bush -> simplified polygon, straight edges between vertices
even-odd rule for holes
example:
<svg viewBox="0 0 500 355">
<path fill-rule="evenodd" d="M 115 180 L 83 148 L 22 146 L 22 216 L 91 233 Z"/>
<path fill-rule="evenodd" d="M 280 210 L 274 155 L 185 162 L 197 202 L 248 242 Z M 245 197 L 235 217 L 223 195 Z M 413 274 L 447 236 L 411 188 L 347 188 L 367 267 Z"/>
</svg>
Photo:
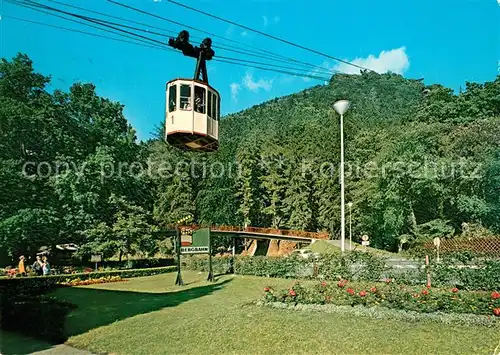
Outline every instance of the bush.
<svg viewBox="0 0 500 355">
<path fill-rule="evenodd" d="M 176 270 L 175 265 L 166 267 L 143 269 L 121 270 L 83 273 L 67 275 L 55 275 L 31 277 L 9 278 L 0 279 L 0 295 L 9 295 L 13 296 L 20 295 L 39 295 L 47 292 L 59 286 L 64 283 L 70 282 L 72 279 L 79 278 L 80 280 L 97 279 L 101 277 L 109 277 L 118 276 L 122 278 L 129 278 L 154 275 L 172 272 Z"/>
<path fill-rule="evenodd" d="M 371 307 L 380 306 L 388 308 L 423 313 L 432 313 L 436 312 L 474 314 L 500 317 L 500 293 L 478 292 L 461 291 L 456 288 L 448 289 L 441 289 L 403 286 L 390 281 L 384 284 L 377 283 L 367 284 L 350 282 L 343 280 L 336 283 L 326 282 L 317 283 L 313 285 L 305 285 L 296 282 L 289 289 L 275 290 L 271 287 L 265 287 L 263 302 L 279 302 L 293 304 L 333 304 L 341 306 L 364 306 Z"/>
<path fill-rule="evenodd" d="M 47 341 L 57 343 L 63 343 L 66 339 L 64 331 L 66 316 L 75 306 L 69 303 L 59 301 L 48 297 L 19 296 L 8 299 L 5 296 L 2 302 L 2 307 L 1 314 L 2 320 L 1 324 L 2 328 L 6 330 L 20 333 Z"/>
<path fill-rule="evenodd" d="M 437 264 L 433 264 L 431 269 L 433 281 L 441 285 L 455 285 L 458 287 L 471 290 L 489 290 L 500 289 L 500 260 L 488 260 L 474 259 L 468 260 L 446 259 L 443 263 Z"/>
<path fill-rule="evenodd" d="M 365 252 L 354 251 L 348 252 L 343 256 L 339 253 L 323 254 L 313 259 L 308 259 L 298 256 L 277 257 L 259 256 L 236 256 L 234 266 L 236 274 L 268 277 L 314 279 L 334 280 L 344 278 L 372 281 L 380 280 L 386 271 L 385 259 L 379 256 Z M 208 256 L 190 256 L 183 258 L 182 267 L 186 269 L 208 272 Z M 214 273 L 225 273 L 229 268 L 231 257 L 212 257 Z"/>
<path fill-rule="evenodd" d="M 256 256 L 235 256 L 235 270 L 236 274 L 269 277 L 304 279 L 335 280 L 344 279 L 375 282 L 392 277 L 398 284 L 415 285 L 427 285 L 427 268 L 407 269 L 393 269 L 387 266 L 385 257 L 368 252 L 352 251 L 344 254 L 336 253 L 330 253 L 320 254 L 317 258 L 307 259 L 298 256 L 278 257 Z M 441 264 L 431 260 L 430 268 L 432 284 L 436 286 L 456 287 L 469 290 L 491 290 L 500 289 L 500 260 L 490 260 L 478 259 L 467 253 L 461 253 L 445 259 Z M 184 269 L 208 272 L 208 255 L 184 257 L 182 264 Z M 229 268 L 231 257 L 212 257 L 214 273 L 225 273 Z M 425 262 L 421 261 L 422 267 Z"/>
<path fill-rule="evenodd" d="M 181 269 L 197 271 L 205 272 L 209 272 L 209 257 L 206 255 L 190 255 L 188 256 L 183 256 L 181 260 Z M 227 273 L 230 268 L 230 266 L 232 259 L 231 257 L 224 256 L 222 257 L 212 257 L 212 266 L 214 274 L 220 274 Z"/>
</svg>

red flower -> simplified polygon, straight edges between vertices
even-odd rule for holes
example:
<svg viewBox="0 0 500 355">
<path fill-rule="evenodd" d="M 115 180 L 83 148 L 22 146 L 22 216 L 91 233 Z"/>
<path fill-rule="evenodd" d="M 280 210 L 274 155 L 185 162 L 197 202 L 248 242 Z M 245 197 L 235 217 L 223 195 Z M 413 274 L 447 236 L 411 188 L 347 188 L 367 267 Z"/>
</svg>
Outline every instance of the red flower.
<svg viewBox="0 0 500 355">
<path fill-rule="evenodd" d="M 348 288 L 347 291 L 349 294 L 354 295 L 355 293 L 355 292 L 352 288 Z"/>
<path fill-rule="evenodd" d="M 269 287 L 265 287 L 264 290 L 265 292 L 269 292 L 270 290 L 270 288 Z"/>
<path fill-rule="evenodd" d="M 424 291 L 423 289 L 421 293 L 424 295 L 428 295 L 429 293 L 430 292 L 426 289 L 424 289 Z"/>
<path fill-rule="evenodd" d="M 495 316 L 500 316 L 500 308 L 497 308 L 493 309 L 493 312 Z"/>
<path fill-rule="evenodd" d="M 337 283 L 337 285 L 338 287 L 342 288 L 346 285 L 340 281 Z"/>
<path fill-rule="evenodd" d="M 293 297 L 297 296 L 296 295 L 296 292 L 293 290 L 289 290 L 289 295 Z"/>
<path fill-rule="evenodd" d="M 371 287 L 370 290 L 372 293 L 378 292 L 377 291 L 376 287 Z"/>
<path fill-rule="evenodd" d="M 327 285 L 327 284 L 324 280 L 321 284 L 321 286 L 326 287 Z"/>
<path fill-rule="evenodd" d="M 359 292 L 359 296 L 364 297 L 366 296 L 366 291 L 363 290 Z"/>
<path fill-rule="evenodd" d="M 456 293 L 460 292 L 459 291 L 458 288 L 457 289 L 456 287 L 452 289 L 451 292 Z"/>
<path fill-rule="evenodd" d="M 492 299 L 499 299 L 500 297 L 500 293 L 496 291 L 491 294 Z"/>
</svg>

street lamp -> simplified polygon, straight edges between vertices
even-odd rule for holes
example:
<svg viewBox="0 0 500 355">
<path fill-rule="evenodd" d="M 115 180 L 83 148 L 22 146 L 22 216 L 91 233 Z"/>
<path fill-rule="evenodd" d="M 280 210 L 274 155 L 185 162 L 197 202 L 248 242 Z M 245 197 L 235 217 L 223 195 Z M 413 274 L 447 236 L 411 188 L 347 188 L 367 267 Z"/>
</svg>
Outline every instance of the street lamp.
<svg viewBox="0 0 500 355">
<path fill-rule="evenodd" d="M 352 207 L 353 203 L 351 202 L 348 203 L 349 211 L 349 218 L 350 216 L 349 225 L 349 230 L 350 250 L 352 250 Z"/>
<path fill-rule="evenodd" d="M 341 248 L 342 254 L 345 250 L 345 212 L 344 189 L 344 152 L 343 121 L 343 115 L 348 109 L 351 103 L 347 100 L 341 100 L 334 103 L 334 107 L 335 111 L 340 115 L 340 121 L 341 153 L 340 175 L 341 179 Z"/>
</svg>

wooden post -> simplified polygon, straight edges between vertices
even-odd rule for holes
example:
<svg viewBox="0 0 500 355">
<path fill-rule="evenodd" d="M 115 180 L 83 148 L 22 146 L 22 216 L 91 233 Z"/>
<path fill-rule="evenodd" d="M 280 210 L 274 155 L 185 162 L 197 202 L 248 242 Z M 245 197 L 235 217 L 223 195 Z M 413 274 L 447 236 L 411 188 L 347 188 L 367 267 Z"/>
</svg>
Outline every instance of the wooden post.
<svg viewBox="0 0 500 355">
<path fill-rule="evenodd" d="M 429 263 L 429 258 L 427 254 L 426 257 L 426 261 L 427 277 L 427 287 L 431 288 L 431 277 Z"/>
<path fill-rule="evenodd" d="M 177 276 L 175 284 L 176 285 L 182 286 L 183 282 L 181 274 L 181 253 L 180 249 L 181 243 L 181 239 L 180 230 L 178 224 L 176 224 L 175 248 L 177 256 Z"/>
<path fill-rule="evenodd" d="M 207 280 L 213 282 L 214 280 L 212 262 L 212 248 L 211 237 L 210 228 L 209 230 L 209 251 L 209 272 Z"/>
</svg>

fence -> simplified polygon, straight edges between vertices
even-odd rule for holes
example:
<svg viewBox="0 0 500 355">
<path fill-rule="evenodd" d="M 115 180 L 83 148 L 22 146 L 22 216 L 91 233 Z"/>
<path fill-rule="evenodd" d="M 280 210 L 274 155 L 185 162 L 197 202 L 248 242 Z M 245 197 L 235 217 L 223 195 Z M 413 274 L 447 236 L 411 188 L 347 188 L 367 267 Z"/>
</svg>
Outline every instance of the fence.
<svg viewBox="0 0 500 355">
<path fill-rule="evenodd" d="M 440 241 L 439 254 L 445 254 L 457 252 L 469 252 L 473 254 L 494 257 L 500 257 L 500 238 L 470 237 L 472 238 L 463 238 L 443 239 Z M 431 241 L 424 245 L 425 250 L 435 250 L 436 248 Z"/>
</svg>

